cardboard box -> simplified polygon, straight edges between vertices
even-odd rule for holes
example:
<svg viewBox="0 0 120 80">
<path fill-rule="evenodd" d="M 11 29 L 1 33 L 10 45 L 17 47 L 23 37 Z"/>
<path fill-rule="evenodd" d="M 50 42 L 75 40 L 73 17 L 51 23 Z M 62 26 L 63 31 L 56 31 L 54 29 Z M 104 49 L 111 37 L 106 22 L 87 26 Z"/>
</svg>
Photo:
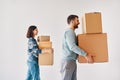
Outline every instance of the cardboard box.
<svg viewBox="0 0 120 80">
<path fill-rule="evenodd" d="M 78 46 L 88 53 L 89 55 L 89 53 L 95 55 L 95 57 L 93 57 L 95 63 L 96 61 L 97 63 L 100 62 L 108 62 L 108 55 L 107 40 L 107 34 L 105 33 L 101 33 L 103 34 L 79 34 L 78 37 Z M 79 55 L 78 60 L 79 63 L 86 63 L 87 62 L 85 58 L 84 57 Z"/>
<path fill-rule="evenodd" d="M 44 42 L 38 42 L 38 45 L 39 49 L 50 48 L 52 48 L 52 42 L 48 41 Z"/>
<path fill-rule="evenodd" d="M 41 53 L 43 54 L 39 54 L 38 61 L 39 65 L 53 65 L 53 53 Z"/>
<path fill-rule="evenodd" d="M 102 26 L 101 13 L 99 12 L 95 12 L 93 13 L 85 13 L 85 15 L 84 15 L 82 20 L 83 26 L 83 33 L 102 33 Z"/>
<path fill-rule="evenodd" d="M 43 36 L 38 36 L 37 41 L 39 42 L 46 41 L 50 41 L 50 36 L 45 36 L 41 35 Z"/>
</svg>

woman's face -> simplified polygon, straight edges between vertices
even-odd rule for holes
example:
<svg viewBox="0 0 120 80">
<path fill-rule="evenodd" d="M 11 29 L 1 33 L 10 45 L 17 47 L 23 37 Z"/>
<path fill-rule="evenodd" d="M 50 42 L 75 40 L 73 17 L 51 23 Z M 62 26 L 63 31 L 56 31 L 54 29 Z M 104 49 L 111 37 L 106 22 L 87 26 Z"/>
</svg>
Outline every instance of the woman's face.
<svg viewBox="0 0 120 80">
<path fill-rule="evenodd" d="M 33 30 L 33 33 L 35 37 L 38 33 L 38 29 L 37 28 Z"/>
</svg>

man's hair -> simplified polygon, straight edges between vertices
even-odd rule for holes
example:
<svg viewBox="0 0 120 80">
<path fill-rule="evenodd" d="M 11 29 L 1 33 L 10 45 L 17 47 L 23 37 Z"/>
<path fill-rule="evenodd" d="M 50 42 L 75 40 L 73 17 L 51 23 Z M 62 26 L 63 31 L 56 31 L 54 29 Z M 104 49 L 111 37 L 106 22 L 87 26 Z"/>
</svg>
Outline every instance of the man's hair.
<svg viewBox="0 0 120 80">
<path fill-rule="evenodd" d="M 33 32 L 37 27 L 33 25 L 31 25 L 28 29 L 26 36 L 28 38 L 33 37 Z"/>
<path fill-rule="evenodd" d="M 76 15 L 69 15 L 67 19 L 67 23 L 70 24 L 70 22 L 76 18 L 78 18 L 78 16 Z"/>
</svg>

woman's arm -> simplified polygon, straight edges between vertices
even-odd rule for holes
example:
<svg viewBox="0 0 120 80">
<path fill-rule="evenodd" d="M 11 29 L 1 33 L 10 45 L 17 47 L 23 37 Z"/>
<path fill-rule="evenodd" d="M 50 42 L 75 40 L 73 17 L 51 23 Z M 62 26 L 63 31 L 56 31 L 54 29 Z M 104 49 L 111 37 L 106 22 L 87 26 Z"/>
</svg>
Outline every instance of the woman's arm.
<svg viewBox="0 0 120 80">
<path fill-rule="evenodd" d="M 36 57 L 38 57 L 38 54 L 42 52 L 41 51 L 38 47 L 36 40 L 32 39 L 30 39 L 28 43 L 28 49 L 30 53 L 31 54 L 32 54 Z"/>
</svg>

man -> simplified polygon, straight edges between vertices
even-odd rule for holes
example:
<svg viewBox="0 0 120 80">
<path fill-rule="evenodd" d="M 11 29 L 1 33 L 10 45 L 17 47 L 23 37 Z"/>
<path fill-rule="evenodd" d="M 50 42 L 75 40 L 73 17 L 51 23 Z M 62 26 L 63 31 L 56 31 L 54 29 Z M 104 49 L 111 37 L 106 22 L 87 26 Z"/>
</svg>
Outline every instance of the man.
<svg viewBox="0 0 120 80">
<path fill-rule="evenodd" d="M 80 25 L 79 20 L 77 15 L 70 15 L 69 17 L 68 15 L 67 21 L 69 28 L 67 29 L 66 30 L 63 37 L 62 48 L 62 52 L 63 50 L 62 54 L 61 69 L 60 71 L 62 76 L 62 80 L 77 80 L 76 76 L 77 68 L 76 62 L 77 56 L 77 55 L 81 55 L 85 57 L 87 59 L 88 63 L 93 63 L 93 59 L 91 54 L 88 54 L 82 50 L 82 49 L 77 46 L 77 39 L 76 35 L 74 31 L 75 31 L 76 28 L 77 30 L 79 23 Z"/>
</svg>

